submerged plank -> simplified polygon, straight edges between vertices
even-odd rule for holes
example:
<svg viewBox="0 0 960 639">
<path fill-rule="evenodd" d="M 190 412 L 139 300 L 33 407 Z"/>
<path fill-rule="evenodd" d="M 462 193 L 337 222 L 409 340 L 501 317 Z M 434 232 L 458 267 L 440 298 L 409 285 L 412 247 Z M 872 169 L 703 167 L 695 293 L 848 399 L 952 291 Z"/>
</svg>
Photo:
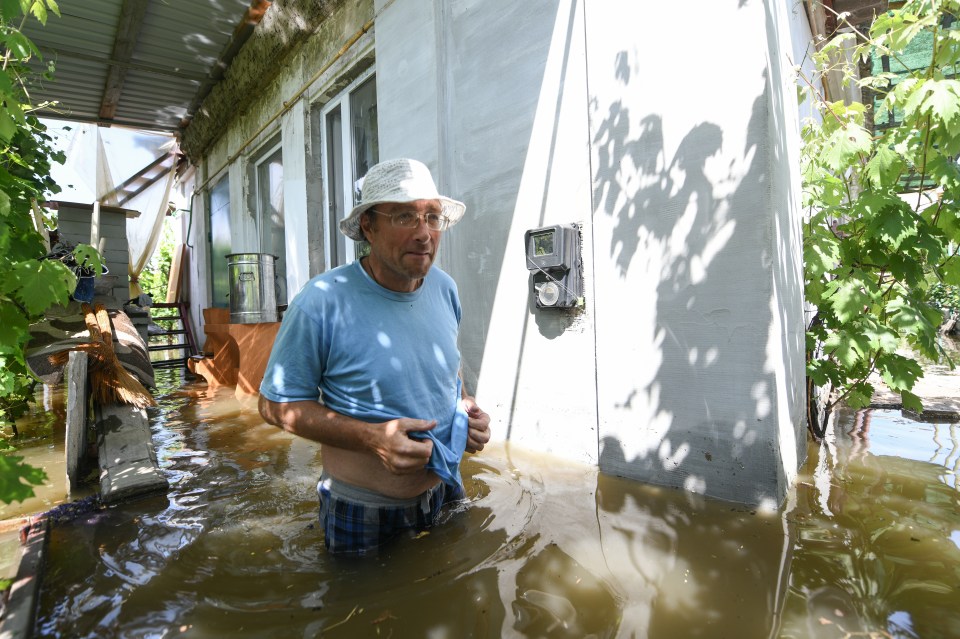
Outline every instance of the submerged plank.
<svg viewBox="0 0 960 639">
<path fill-rule="evenodd" d="M 9 596 L 0 626 L 0 639 L 15 639 L 32 637 L 33 633 L 38 597 L 44 566 L 49 526 L 48 520 L 42 516 L 34 519 L 22 529 L 21 536 L 22 544 L 19 565 L 15 579 L 10 589 Z"/>
<path fill-rule="evenodd" d="M 145 410 L 127 405 L 96 406 L 96 413 L 100 469 L 101 495 L 103 503 L 108 504 L 148 493 L 167 490 L 169 484 L 159 469 Z"/>
<path fill-rule="evenodd" d="M 86 453 L 87 410 L 88 406 L 87 377 L 87 354 L 83 352 L 71 351 L 65 371 L 65 378 L 67 390 L 66 426 L 65 449 L 68 494 L 79 484 L 83 458 Z"/>
</svg>

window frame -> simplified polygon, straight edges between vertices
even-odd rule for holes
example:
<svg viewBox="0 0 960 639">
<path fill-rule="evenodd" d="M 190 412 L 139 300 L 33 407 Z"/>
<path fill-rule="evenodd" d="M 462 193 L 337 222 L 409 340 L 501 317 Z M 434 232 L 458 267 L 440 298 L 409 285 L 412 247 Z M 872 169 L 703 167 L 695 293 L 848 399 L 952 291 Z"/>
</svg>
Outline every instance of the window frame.
<svg viewBox="0 0 960 639">
<path fill-rule="evenodd" d="M 343 237 L 343 244 L 340 243 L 339 221 L 345 217 L 354 206 L 353 186 L 354 154 L 354 140 L 351 128 L 351 94 L 364 83 L 372 78 L 376 82 L 376 65 L 372 64 L 360 73 L 329 100 L 320 107 L 319 121 L 321 168 L 323 179 L 323 194 L 322 199 L 324 227 L 324 269 L 328 270 L 337 266 L 350 263 L 357 259 L 358 254 L 363 254 L 359 243 Z M 340 138 L 341 142 L 340 159 L 344 169 L 340 185 L 331 185 L 329 180 L 330 170 L 329 136 L 327 129 L 327 120 L 331 113 L 340 109 Z M 331 217 L 331 189 L 336 186 L 344 197 L 344 210 L 341 217 L 335 220 Z M 342 246 L 344 252 L 340 256 Z"/>
</svg>

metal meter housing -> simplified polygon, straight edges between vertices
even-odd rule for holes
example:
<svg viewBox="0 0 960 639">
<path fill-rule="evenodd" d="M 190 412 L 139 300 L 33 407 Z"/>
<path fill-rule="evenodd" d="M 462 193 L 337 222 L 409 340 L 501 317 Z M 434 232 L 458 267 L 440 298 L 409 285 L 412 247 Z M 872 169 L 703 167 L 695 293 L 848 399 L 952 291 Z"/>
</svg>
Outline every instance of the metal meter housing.
<svg viewBox="0 0 960 639">
<path fill-rule="evenodd" d="M 581 242 L 579 225 L 574 224 L 548 226 L 526 231 L 525 235 L 526 265 L 528 270 L 532 272 L 531 293 L 535 298 L 537 308 L 572 308 L 579 305 L 582 294 Z"/>
</svg>

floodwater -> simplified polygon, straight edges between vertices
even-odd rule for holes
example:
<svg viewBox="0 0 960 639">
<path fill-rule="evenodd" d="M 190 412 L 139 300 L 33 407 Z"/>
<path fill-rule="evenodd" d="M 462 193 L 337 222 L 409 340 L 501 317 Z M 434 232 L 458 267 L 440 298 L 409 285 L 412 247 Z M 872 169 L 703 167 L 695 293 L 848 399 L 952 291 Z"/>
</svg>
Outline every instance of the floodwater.
<svg viewBox="0 0 960 639">
<path fill-rule="evenodd" d="M 263 424 L 254 411 L 240 407 L 229 390 L 209 394 L 202 383 L 181 384 L 175 372 L 161 371 L 160 407 L 153 413 L 154 439 L 170 492 L 80 516 L 53 527 L 36 634 L 46 637 L 577 637 L 960 637 L 960 425 L 916 423 L 891 410 L 842 414 L 835 436 L 821 447 L 813 446 L 795 489 L 779 512 L 755 512 L 740 506 L 599 475 L 595 470 L 498 444 L 465 462 L 464 477 L 469 499 L 428 534 L 400 540 L 376 558 L 343 561 L 326 557 L 318 525 L 315 485 L 320 471 L 318 447 Z"/>
</svg>

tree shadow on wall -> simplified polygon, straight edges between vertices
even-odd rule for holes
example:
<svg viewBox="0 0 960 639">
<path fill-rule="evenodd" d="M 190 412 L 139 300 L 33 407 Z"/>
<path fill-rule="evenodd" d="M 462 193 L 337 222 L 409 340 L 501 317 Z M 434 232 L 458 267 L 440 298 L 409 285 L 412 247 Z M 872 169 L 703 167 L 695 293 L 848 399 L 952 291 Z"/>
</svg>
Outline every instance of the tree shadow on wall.
<svg viewBox="0 0 960 639">
<path fill-rule="evenodd" d="M 763 369 L 771 315 L 770 306 L 773 214 L 769 209 L 767 82 L 764 74 L 761 93 L 754 99 L 743 148 L 734 154 L 724 147 L 724 132 L 715 122 L 701 122 L 688 131 L 671 156 L 665 144 L 664 119 L 658 114 L 647 115 L 638 121 L 620 101 L 610 104 L 594 135 L 597 162 L 594 191 L 595 215 L 613 218 L 608 255 L 621 281 L 629 284 L 629 294 L 615 284 L 620 299 L 602 299 L 603 290 L 598 290 L 598 333 L 604 332 L 602 313 L 637 314 L 638 304 L 656 306 L 652 334 L 635 333 L 633 339 L 642 352 L 648 351 L 644 339 L 654 346 L 655 357 L 623 367 L 624 350 L 619 342 L 598 343 L 598 386 L 601 423 L 614 424 L 614 436 L 601 439 L 600 466 L 603 471 L 739 501 L 756 502 L 768 496 L 775 467 L 766 446 L 758 446 L 761 422 L 769 417 L 774 405 L 775 377 Z M 616 59 L 616 78 L 628 86 L 632 75 L 626 51 Z M 614 396 L 614 382 L 626 374 L 638 377 L 635 386 L 621 396 Z M 751 474 L 754 494 L 743 494 L 744 472 Z M 637 443 L 624 451 L 620 444 L 625 437 Z M 644 399 L 650 412 L 643 414 L 639 399 Z M 648 327 L 638 321 L 638 332 Z M 646 282 L 657 277 L 656 287 Z"/>
</svg>

